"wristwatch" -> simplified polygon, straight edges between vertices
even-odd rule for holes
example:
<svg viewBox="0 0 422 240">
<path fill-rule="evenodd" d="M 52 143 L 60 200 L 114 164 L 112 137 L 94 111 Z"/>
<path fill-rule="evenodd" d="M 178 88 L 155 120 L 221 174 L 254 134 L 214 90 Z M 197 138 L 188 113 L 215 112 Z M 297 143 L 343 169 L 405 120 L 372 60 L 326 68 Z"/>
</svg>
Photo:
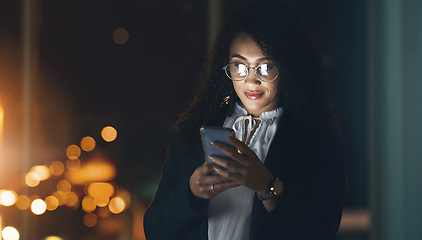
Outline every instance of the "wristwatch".
<svg viewBox="0 0 422 240">
<path fill-rule="evenodd" d="M 257 194 L 257 196 L 261 201 L 268 200 L 274 198 L 278 196 L 282 193 L 284 189 L 284 185 L 282 181 L 280 179 L 276 178 L 272 180 L 271 180 L 268 185 L 269 193 L 265 195 L 261 195 Z"/>
</svg>

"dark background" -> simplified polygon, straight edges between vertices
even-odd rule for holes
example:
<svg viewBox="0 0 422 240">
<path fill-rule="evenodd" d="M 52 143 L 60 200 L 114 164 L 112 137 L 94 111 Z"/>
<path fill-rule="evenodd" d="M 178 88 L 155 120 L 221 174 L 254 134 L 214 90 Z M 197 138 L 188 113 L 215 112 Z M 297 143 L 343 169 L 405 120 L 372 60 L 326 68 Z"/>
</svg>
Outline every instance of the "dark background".
<svg viewBox="0 0 422 240">
<path fill-rule="evenodd" d="M 45 144 L 56 146 L 77 142 L 84 135 L 97 136 L 102 127 L 112 124 L 119 132 L 118 138 L 112 146 L 99 142 L 99 148 L 106 152 L 118 167 L 117 183 L 127 188 L 146 205 L 152 199 L 160 174 L 161 166 L 166 157 L 166 150 L 171 134 L 170 127 L 192 98 L 196 89 L 198 77 L 209 52 L 207 48 L 208 34 L 207 26 L 208 16 L 208 1 L 180 0 L 121 0 L 57 1 L 39 0 L 37 9 L 39 24 L 36 32 L 39 76 L 34 85 L 35 97 L 41 110 L 42 120 L 39 127 L 46 136 Z M 290 1 L 298 13 L 313 32 L 326 55 L 328 66 L 328 79 L 345 144 L 347 164 L 347 186 L 345 207 L 353 209 L 366 208 L 368 204 L 367 183 L 367 108 L 366 104 L 367 88 L 367 1 L 305 0 Z M 0 0 L 0 49 L 12 55 L 1 57 L 3 62 L 18 66 L 12 78 L 0 80 L 0 92 L 10 105 L 14 103 L 9 89 L 21 87 L 19 77 L 21 29 L 22 19 L 20 1 Z M 129 40 L 123 45 L 115 44 L 112 37 L 113 31 L 121 27 L 129 31 Z M 223 20 L 231 9 L 243 1 L 231 0 L 221 2 Z M 364 235 L 356 235 L 354 239 L 363 239 Z M 67 121 L 58 122 L 64 115 Z"/>
</svg>

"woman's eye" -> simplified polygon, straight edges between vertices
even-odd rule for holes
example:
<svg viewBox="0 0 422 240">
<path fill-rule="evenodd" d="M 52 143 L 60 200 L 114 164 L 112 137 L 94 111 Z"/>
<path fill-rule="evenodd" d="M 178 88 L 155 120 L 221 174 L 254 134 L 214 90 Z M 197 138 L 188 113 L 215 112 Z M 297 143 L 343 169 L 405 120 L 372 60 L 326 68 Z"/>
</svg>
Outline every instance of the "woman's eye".
<svg viewBox="0 0 422 240">
<path fill-rule="evenodd" d="M 245 65 L 241 63 L 234 63 L 234 65 L 235 65 L 237 69 L 237 73 L 242 76 L 246 76 L 247 72 L 247 68 L 246 65 Z"/>
</svg>

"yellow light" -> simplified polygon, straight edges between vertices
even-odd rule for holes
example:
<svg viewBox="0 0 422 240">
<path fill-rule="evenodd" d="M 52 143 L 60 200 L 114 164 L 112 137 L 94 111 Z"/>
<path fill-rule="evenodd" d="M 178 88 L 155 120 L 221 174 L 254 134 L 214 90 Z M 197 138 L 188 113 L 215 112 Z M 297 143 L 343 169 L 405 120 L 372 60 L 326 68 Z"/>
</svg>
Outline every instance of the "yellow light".
<svg viewBox="0 0 422 240">
<path fill-rule="evenodd" d="M 56 197 L 57 201 L 58 199 L 59 205 L 60 206 L 64 204 L 64 194 L 63 194 L 60 192 L 55 191 L 57 192 L 53 192 L 51 195 L 55 197 Z"/>
<path fill-rule="evenodd" d="M 70 159 L 74 160 L 79 158 L 81 154 L 81 149 L 76 145 L 71 145 L 67 147 L 66 152 L 66 156 Z"/>
<path fill-rule="evenodd" d="M 18 208 L 20 210 L 25 210 L 29 208 L 30 206 L 31 201 L 30 198 L 24 195 L 20 195 L 17 200 L 16 204 L 16 208 Z"/>
<path fill-rule="evenodd" d="M 112 184 L 108 183 L 100 182 L 96 182 L 98 183 L 93 183 L 89 185 L 88 190 L 88 194 L 95 199 L 95 198 L 108 197 L 112 196 L 114 193 L 114 188 Z"/>
<path fill-rule="evenodd" d="M 68 170 L 73 171 L 75 171 L 79 169 L 81 165 L 81 161 L 78 159 L 73 159 L 75 160 L 69 159 L 66 162 L 66 166 Z"/>
<path fill-rule="evenodd" d="M 20 235 L 17 229 L 13 227 L 9 226 L 6 226 L 2 231 L 2 235 L 4 239 L 5 240 L 19 240 L 20 236 Z"/>
<path fill-rule="evenodd" d="M 109 209 L 112 213 L 117 214 L 121 213 L 125 208 L 125 203 L 122 198 L 116 197 L 112 199 L 109 204 Z"/>
<path fill-rule="evenodd" d="M 94 150 L 96 145 L 96 141 L 91 137 L 89 136 L 87 136 L 83 138 L 82 139 L 80 144 L 82 149 L 87 152 Z"/>
<path fill-rule="evenodd" d="M 69 181 L 65 180 L 62 180 L 57 183 L 57 191 L 62 194 L 66 194 L 70 192 L 71 190 L 71 185 Z"/>
<path fill-rule="evenodd" d="M 40 178 L 40 181 L 43 181 L 49 178 L 50 176 L 50 170 L 47 166 L 43 165 L 36 165 L 38 166 L 33 166 L 30 170 L 30 172 L 34 172 L 37 173 Z"/>
<path fill-rule="evenodd" d="M 99 207 L 106 207 L 110 200 L 110 198 L 108 197 L 98 197 L 94 198 L 94 200 L 95 204 Z"/>
<path fill-rule="evenodd" d="M 115 29 L 112 36 L 113 38 L 113 40 L 116 44 L 121 45 L 125 44 L 128 41 L 129 37 L 129 32 L 124 28 L 119 28 Z"/>
<path fill-rule="evenodd" d="M 41 179 L 39 175 L 37 174 L 39 173 L 34 172 L 30 172 L 26 174 L 25 178 L 25 182 L 27 186 L 31 187 L 35 187 L 39 185 Z"/>
<path fill-rule="evenodd" d="M 63 163 L 59 161 L 54 161 L 50 166 L 50 170 L 52 175 L 57 176 L 61 176 L 59 175 L 63 174 L 65 168 Z"/>
<path fill-rule="evenodd" d="M 87 196 L 85 196 L 82 201 L 82 209 L 86 212 L 92 212 L 96 209 L 96 205 L 94 199 L 94 198 Z"/>
<path fill-rule="evenodd" d="M 17 198 L 17 194 L 13 191 L 7 190 L 0 192 L 0 205 L 7 206 L 11 206 L 16 203 Z"/>
<path fill-rule="evenodd" d="M 111 142 L 115 140 L 117 137 L 117 133 L 116 129 L 111 126 L 107 126 L 102 129 L 101 134 L 102 138 L 107 142 Z"/>
<path fill-rule="evenodd" d="M 31 211 L 36 215 L 41 215 L 46 212 L 47 207 L 46 203 L 41 199 L 36 199 L 32 202 L 31 207 Z"/>
<path fill-rule="evenodd" d="M 59 204 L 59 200 L 54 196 L 48 196 L 45 200 L 47 210 L 52 211 L 56 210 L 58 208 Z"/>
<path fill-rule="evenodd" d="M 56 236 L 49 236 L 44 239 L 46 240 L 64 240 L 60 237 Z"/>
<path fill-rule="evenodd" d="M 65 178 L 69 180 L 73 184 L 82 185 L 89 182 L 104 181 L 111 181 L 116 177 L 117 171 L 114 165 L 106 161 L 100 160 L 92 160 L 94 161 L 85 162 L 77 171 L 66 172 Z"/>
<path fill-rule="evenodd" d="M 93 227 L 97 224 L 98 220 L 98 218 L 95 214 L 91 213 L 86 213 L 83 218 L 83 222 L 85 226 L 89 227 Z"/>
<path fill-rule="evenodd" d="M 64 195 L 64 204 L 67 206 L 72 207 L 76 206 L 79 200 L 79 199 L 75 192 L 70 192 Z"/>
</svg>

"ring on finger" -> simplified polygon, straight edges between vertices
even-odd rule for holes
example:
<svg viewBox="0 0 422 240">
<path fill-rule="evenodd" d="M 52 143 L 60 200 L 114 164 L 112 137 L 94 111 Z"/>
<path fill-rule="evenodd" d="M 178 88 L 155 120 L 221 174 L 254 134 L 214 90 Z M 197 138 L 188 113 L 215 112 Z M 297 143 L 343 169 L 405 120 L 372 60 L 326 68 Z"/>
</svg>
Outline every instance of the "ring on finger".
<svg viewBox="0 0 422 240">
<path fill-rule="evenodd" d="M 213 192 L 215 192 L 215 188 L 213 183 L 211 186 L 212 193 Z"/>
</svg>

